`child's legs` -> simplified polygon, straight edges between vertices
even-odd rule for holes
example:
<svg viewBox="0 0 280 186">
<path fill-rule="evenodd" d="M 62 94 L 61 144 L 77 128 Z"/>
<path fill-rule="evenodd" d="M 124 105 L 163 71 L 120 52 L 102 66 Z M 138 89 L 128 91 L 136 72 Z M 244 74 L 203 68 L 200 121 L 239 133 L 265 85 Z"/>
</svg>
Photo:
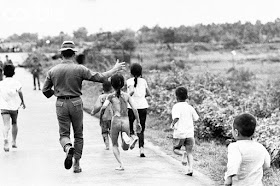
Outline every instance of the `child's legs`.
<svg viewBox="0 0 280 186">
<path fill-rule="evenodd" d="M 1 110 L 1 113 L 3 121 L 4 126 L 3 129 L 3 136 L 4 140 L 7 140 L 8 139 L 8 135 L 10 128 L 10 118 L 11 120 L 10 111 L 8 110 Z"/>
<path fill-rule="evenodd" d="M 121 131 L 122 135 L 121 133 L 122 141 L 122 149 L 125 151 L 129 149 L 129 144 L 131 141 L 130 133 L 129 122 L 127 117 L 121 117 L 120 119 L 121 127 Z"/>
<path fill-rule="evenodd" d="M 127 117 L 123 117 L 122 119 L 121 117 L 121 131 L 124 132 L 129 136 L 130 136 L 130 129 L 129 120 L 128 122 Z"/>
<path fill-rule="evenodd" d="M 122 166 L 122 162 L 120 158 L 120 152 L 118 146 L 118 140 L 119 132 L 121 131 L 120 128 L 121 124 L 118 118 L 119 117 L 113 117 L 111 123 L 111 129 L 110 134 L 111 132 L 111 137 L 113 148 L 113 153 L 116 159 L 121 166 Z"/>
<path fill-rule="evenodd" d="M 187 155 L 187 159 L 189 166 L 189 167 L 192 172 L 193 164 L 193 154 L 192 156 L 193 147 L 195 143 L 195 142 L 194 138 L 186 138 L 185 141 L 185 147 Z"/>
<path fill-rule="evenodd" d="M 120 152 L 118 146 L 114 146 L 113 144 L 113 153 L 116 159 L 120 165 L 121 166 L 122 166 L 122 162 L 120 156 Z"/>
<path fill-rule="evenodd" d="M 110 128 L 111 122 L 110 120 L 106 120 L 104 121 L 100 121 L 100 124 L 102 136 L 108 136 L 110 132 Z"/>
<path fill-rule="evenodd" d="M 109 120 L 104 120 L 106 121 L 101 121 L 100 123 L 102 136 L 103 138 L 103 140 L 107 150 L 109 150 L 109 141 L 110 129 L 111 121 Z"/>
<path fill-rule="evenodd" d="M 12 120 L 12 136 L 13 142 L 15 142 L 17 137 L 18 130 L 17 119 L 18 115 L 18 111 L 10 111 L 10 116 Z"/>
<path fill-rule="evenodd" d="M 133 125 L 135 118 L 134 114 L 132 110 L 133 109 L 128 109 L 129 124 L 130 134 L 130 135 L 134 135 L 134 125 Z"/>
<path fill-rule="evenodd" d="M 106 121 L 102 121 L 100 124 L 101 128 L 101 133 L 104 134 L 109 134 L 110 133 L 110 129 L 111 121 L 109 120 L 104 120 Z"/>
<path fill-rule="evenodd" d="M 183 144 L 184 141 L 181 139 L 173 138 L 173 152 L 178 155 L 181 155 L 181 157 L 184 153 L 185 152 L 181 150 L 181 148 Z"/>
<path fill-rule="evenodd" d="M 140 122 L 142 128 L 141 133 L 139 133 L 137 134 L 139 139 L 139 148 L 144 147 L 144 137 L 145 125 L 147 113 L 147 109 L 138 109 L 138 111 Z"/>
<path fill-rule="evenodd" d="M 118 118 L 119 117 L 113 117 L 111 121 L 111 127 L 110 134 L 113 147 L 114 146 L 118 147 L 118 139 L 119 133 L 121 130 L 121 124 Z"/>
</svg>

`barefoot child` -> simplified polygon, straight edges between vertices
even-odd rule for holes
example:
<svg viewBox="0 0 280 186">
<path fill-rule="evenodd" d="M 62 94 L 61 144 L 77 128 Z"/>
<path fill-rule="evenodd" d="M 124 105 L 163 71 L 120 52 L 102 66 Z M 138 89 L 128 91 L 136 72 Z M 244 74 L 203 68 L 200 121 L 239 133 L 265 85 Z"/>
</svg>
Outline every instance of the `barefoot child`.
<svg viewBox="0 0 280 186">
<path fill-rule="evenodd" d="M 121 74 L 116 74 L 111 77 L 111 84 L 115 91 L 115 92 L 110 94 L 105 101 L 101 109 L 100 119 L 101 117 L 101 120 L 105 110 L 105 109 L 109 104 L 110 102 L 112 105 L 113 115 L 111 123 L 111 137 L 113 148 L 113 153 L 119 164 L 119 167 L 116 168 L 116 170 L 124 170 L 123 164 L 120 157 L 120 152 L 118 146 L 118 137 L 120 132 L 121 134 L 122 142 L 122 146 L 123 150 L 128 150 L 129 146 L 132 147 L 129 149 L 132 149 L 137 141 L 137 140 L 133 139 L 129 137 L 130 133 L 129 128 L 129 124 L 127 110 L 127 103 L 129 103 L 134 113 L 136 118 L 138 131 L 136 132 L 141 132 L 141 128 L 140 121 L 137 110 L 134 105 L 133 101 L 129 95 L 121 90 L 121 89 L 124 85 L 124 78 Z"/>
<path fill-rule="evenodd" d="M 243 186 L 247 185 L 258 186 L 263 186 L 262 180 L 263 174 L 263 170 L 270 167 L 270 156 L 264 146 L 257 142 L 252 140 L 252 137 L 255 131 L 256 124 L 256 120 L 253 115 L 246 113 L 240 115 L 235 118 L 232 127 L 232 134 L 236 142 L 229 144 L 228 149 L 228 157 L 227 170 L 225 174 L 225 185 L 228 186 Z"/>
<path fill-rule="evenodd" d="M 104 149 L 109 150 L 109 138 L 111 123 L 112 113 L 112 109 L 110 104 L 105 110 L 101 120 L 100 119 L 101 132 L 106 148 Z M 91 115 L 94 115 L 99 112 L 108 95 L 110 94 L 111 90 L 111 83 L 108 81 L 106 81 L 102 83 L 104 93 L 100 95 L 97 100 L 92 111 L 91 110 Z"/>
<path fill-rule="evenodd" d="M 9 151 L 9 146 L 8 135 L 10 128 L 10 124 L 12 124 L 12 148 L 17 148 L 16 140 L 18 131 L 17 121 L 18 111 L 21 105 L 25 110 L 25 104 L 23 98 L 22 90 L 22 86 L 20 82 L 14 79 L 13 76 L 15 73 L 15 67 L 12 65 L 5 65 L 4 68 L 4 74 L 6 78 L 2 81 L 0 83 L 0 107 L 4 125 L 3 131 L 4 141 L 4 151 L 7 152 Z"/>
<path fill-rule="evenodd" d="M 173 120 L 170 127 L 174 129 L 173 136 L 173 149 L 174 153 L 182 156 L 182 163 L 185 168 L 185 174 L 191 176 L 192 176 L 193 172 L 193 159 L 192 150 L 195 142 L 194 137 L 194 126 L 193 121 L 197 121 L 199 117 L 194 108 L 186 102 L 187 97 L 188 99 L 188 94 L 187 89 L 183 87 L 178 87 L 175 92 L 176 98 L 178 102 L 173 106 L 172 111 L 172 118 Z M 180 147 L 185 146 L 185 151 L 182 151 Z"/>
</svg>

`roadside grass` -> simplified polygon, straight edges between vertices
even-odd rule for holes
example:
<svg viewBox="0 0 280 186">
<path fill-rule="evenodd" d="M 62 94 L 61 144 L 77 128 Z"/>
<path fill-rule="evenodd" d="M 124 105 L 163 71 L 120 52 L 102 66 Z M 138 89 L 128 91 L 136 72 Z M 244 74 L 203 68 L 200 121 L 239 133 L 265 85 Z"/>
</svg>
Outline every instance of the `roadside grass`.
<svg viewBox="0 0 280 186">
<path fill-rule="evenodd" d="M 196 139 L 196 144 L 193 150 L 194 162 L 194 169 L 206 175 L 216 183 L 216 185 L 223 185 L 224 181 L 224 173 L 226 172 L 227 158 L 227 148 L 226 146 L 214 141 L 200 141 Z M 165 123 L 160 121 L 156 118 L 151 116 L 147 118 L 145 136 L 146 139 L 154 144 L 154 145 L 159 146 L 162 151 L 181 162 L 181 157 L 173 153 L 172 138 L 171 139 L 172 131 L 168 130 L 168 126 Z M 280 181 L 280 170 L 274 167 L 272 167 L 264 172 L 263 182 L 265 186 L 274 186 L 279 185 Z"/>
</svg>

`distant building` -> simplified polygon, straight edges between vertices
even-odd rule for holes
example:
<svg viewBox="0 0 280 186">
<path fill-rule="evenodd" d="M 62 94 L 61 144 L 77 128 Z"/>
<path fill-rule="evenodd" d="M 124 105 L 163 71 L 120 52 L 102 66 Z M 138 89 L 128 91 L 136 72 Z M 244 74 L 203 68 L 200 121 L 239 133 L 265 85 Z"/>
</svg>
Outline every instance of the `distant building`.
<svg viewBox="0 0 280 186">
<path fill-rule="evenodd" d="M 22 50 L 22 43 L 20 42 L 4 42 L 4 40 L 0 40 L 0 52 L 21 52 Z"/>
</svg>

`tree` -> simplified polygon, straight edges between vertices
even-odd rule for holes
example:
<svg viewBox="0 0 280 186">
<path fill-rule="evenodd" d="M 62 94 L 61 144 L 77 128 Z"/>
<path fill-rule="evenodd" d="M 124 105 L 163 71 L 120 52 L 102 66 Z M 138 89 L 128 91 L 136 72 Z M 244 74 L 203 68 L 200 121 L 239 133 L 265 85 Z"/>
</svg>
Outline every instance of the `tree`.
<svg viewBox="0 0 280 186">
<path fill-rule="evenodd" d="M 87 36 L 88 32 L 86 28 L 84 27 L 80 27 L 80 28 L 73 32 L 74 38 L 79 40 L 86 41 L 87 41 Z"/>
</svg>

